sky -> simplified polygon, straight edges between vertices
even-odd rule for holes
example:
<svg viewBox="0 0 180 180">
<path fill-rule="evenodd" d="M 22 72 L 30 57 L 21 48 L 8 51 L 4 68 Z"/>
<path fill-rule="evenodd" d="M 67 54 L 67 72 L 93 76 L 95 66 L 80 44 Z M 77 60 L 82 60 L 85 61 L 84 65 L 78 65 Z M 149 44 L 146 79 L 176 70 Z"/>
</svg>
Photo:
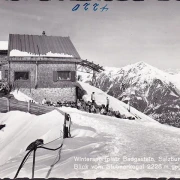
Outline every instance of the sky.
<svg viewBox="0 0 180 180">
<path fill-rule="evenodd" d="M 20 34 L 34 34 L 41 35 L 43 30 L 46 32 L 46 35 L 69 36 L 71 40 L 76 48 L 82 59 L 87 59 L 103 66 L 116 67 L 120 67 L 141 61 L 143 61 L 153 66 L 155 66 L 161 69 L 180 69 L 180 1 L 171 0 L 164 2 L 156 0 L 146 0 L 139 2 L 135 2 L 131 0 L 125 1 L 117 1 L 115 0 L 110 2 L 93 0 L 89 1 L 90 5 L 87 11 L 84 10 L 83 6 L 86 2 L 73 1 L 67 0 L 62 1 L 54 0 L 46 2 L 42 2 L 38 0 L 22 0 L 14 2 L 10 1 L 2 0 L 0 2 L 0 41 L 8 40 L 9 33 Z M 96 12 L 93 9 L 93 4 L 98 2 L 99 8 Z M 101 12 L 100 8 L 106 5 L 107 4 L 108 11 Z M 78 11 L 72 11 L 72 9 L 76 4 L 80 4 Z"/>
</svg>

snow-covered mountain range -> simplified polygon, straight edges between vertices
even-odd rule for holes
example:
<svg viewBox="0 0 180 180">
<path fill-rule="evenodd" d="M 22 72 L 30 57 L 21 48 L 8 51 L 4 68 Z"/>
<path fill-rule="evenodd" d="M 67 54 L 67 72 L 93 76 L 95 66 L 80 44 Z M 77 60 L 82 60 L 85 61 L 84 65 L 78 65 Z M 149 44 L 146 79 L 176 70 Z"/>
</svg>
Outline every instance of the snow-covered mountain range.
<svg viewBox="0 0 180 180">
<path fill-rule="evenodd" d="M 139 63 L 132 64 L 121 68 L 117 68 L 105 67 L 105 71 L 97 75 L 97 80 L 96 87 L 97 87 L 111 95 L 127 103 L 128 102 L 134 107 L 144 113 L 154 118 L 162 123 L 166 123 L 178 127 L 180 127 L 179 123 L 180 119 L 180 74 L 173 75 L 158 69 L 146 63 L 142 62 L 137 62 Z M 84 78 L 84 81 L 90 81 L 90 76 Z"/>
</svg>

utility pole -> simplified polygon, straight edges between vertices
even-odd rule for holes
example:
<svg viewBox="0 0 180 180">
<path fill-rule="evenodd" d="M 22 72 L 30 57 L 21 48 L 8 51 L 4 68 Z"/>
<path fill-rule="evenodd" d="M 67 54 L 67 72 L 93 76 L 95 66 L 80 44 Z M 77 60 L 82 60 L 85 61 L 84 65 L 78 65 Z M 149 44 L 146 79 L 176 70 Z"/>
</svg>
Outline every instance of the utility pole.
<svg viewBox="0 0 180 180">
<path fill-rule="evenodd" d="M 93 71 L 92 84 L 94 86 L 96 82 L 96 73 L 93 69 Z"/>
</svg>

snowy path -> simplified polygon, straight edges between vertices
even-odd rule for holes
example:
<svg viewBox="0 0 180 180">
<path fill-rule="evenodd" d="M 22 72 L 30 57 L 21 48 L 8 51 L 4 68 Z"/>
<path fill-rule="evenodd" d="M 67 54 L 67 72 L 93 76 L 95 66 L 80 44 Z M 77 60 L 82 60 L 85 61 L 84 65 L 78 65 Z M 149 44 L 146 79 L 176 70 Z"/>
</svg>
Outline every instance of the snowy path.
<svg viewBox="0 0 180 180">
<path fill-rule="evenodd" d="M 180 142 L 180 130 L 176 128 L 167 126 L 145 119 L 138 119 L 134 121 L 121 119 L 95 114 L 91 114 L 70 108 L 61 108 L 70 114 L 73 122 L 71 134 L 73 138 L 65 139 L 63 147 L 61 152 L 60 159 L 53 167 L 52 165 L 59 159 L 59 151 L 49 151 L 42 149 L 38 149 L 36 159 L 35 177 L 44 178 L 56 177 L 61 178 L 79 177 L 84 178 L 111 177 L 119 178 L 144 177 L 180 177 L 180 169 L 178 161 L 166 161 L 168 160 L 160 161 L 160 157 L 176 158 L 180 157 Z M 40 119 L 46 122 L 43 129 L 38 134 L 38 128 L 35 130 L 31 127 L 31 131 L 36 131 L 36 137 L 44 137 L 48 143 L 48 137 L 50 136 L 59 121 L 59 114 L 52 112 L 42 116 L 36 117 L 39 122 L 36 122 L 36 125 L 41 122 Z M 16 156 L 0 167 L 0 178 L 8 177 L 13 178 L 16 172 L 18 167 L 26 152 L 24 152 Z M 19 177 L 31 177 L 32 159 L 32 154 L 20 172 Z M 56 148 L 61 144 L 62 140 L 60 139 L 46 145 L 46 147 Z M 51 130 L 47 136 L 43 135 L 47 129 L 47 125 L 51 125 Z M 146 158 L 146 161 L 141 160 L 136 162 L 137 158 Z M 18 140 L 22 140 L 24 137 L 19 134 Z M 79 158 L 87 158 L 83 161 L 77 160 Z M 32 117 L 36 118 L 32 115 L 27 115 L 30 116 L 28 122 Z M 13 148 L 10 143 L 7 148 Z M 126 157 L 135 159 L 128 160 Z M 91 161 L 87 160 L 92 157 Z M 8 121 L 12 120 L 12 116 Z M 26 126 L 27 133 L 29 132 Z M 172 168 L 178 168 L 175 170 Z"/>
<path fill-rule="evenodd" d="M 104 171 L 104 168 L 100 174 L 99 168 L 96 173 L 100 175 L 100 177 L 119 177 L 129 178 L 130 177 L 140 177 L 144 176 L 155 177 L 160 177 L 164 176 L 167 177 L 180 176 L 180 169 L 179 162 L 175 161 L 169 162 L 165 158 L 163 163 L 161 160 L 166 157 L 171 158 L 180 158 L 180 150 L 179 152 L 180 144 L 180 131 L 179 129 L 163 125 L 146 121 L 146 123 L 135 121 L 131 121 L 125 120 L 99 115 L 95 115 L 100 117 L 94 119 L 94 115 L 88 114 L 82 116 L 83 113 L 78 117 L 77 113 L 70 113 L 75 122 L 85 126 L 94 127 L 97 131 L 97 133 L 102 133 L 107 141 L 106 143 L 107 155 L 109 154 L 109 157 L 117 157 L 121 159 L 117 161 L 112 161 L 108 163 L 101 163 L 104 167 L 108 164 L 117 165 L 139 165 L 139 168 L 144 168 L 141 170 L 130 170 L 130 167 L 123 170 L 112 169 Z M 132 161 L 126 161 L 124 157 L 133 158 L 150 158 L 154 161 L 149 161 L 145 162 L 141 161 L 136 163 Z M 179 170 L 172 170 L 173 167 L 174 169 L 176 164 L 178 169 Z"/>
</svg>

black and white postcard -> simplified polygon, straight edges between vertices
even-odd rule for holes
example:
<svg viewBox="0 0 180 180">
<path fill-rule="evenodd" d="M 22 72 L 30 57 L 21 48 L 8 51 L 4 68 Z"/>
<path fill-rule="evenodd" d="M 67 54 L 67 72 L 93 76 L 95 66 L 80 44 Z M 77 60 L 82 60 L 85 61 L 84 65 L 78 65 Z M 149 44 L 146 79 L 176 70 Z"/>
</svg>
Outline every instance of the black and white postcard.
<svg viewBox="0 0 180 180">
<path fill-rule="evenodd" d="M 86 179 L 109 178 L 127 179 L 132 178 L 158 178 L 162 177 L 169 178 L 180 178 L 180 34 L 180 1 L 176 0 L 60 0 L 0 0 L 0 178 L 82 178 Z"/>
</svg>

